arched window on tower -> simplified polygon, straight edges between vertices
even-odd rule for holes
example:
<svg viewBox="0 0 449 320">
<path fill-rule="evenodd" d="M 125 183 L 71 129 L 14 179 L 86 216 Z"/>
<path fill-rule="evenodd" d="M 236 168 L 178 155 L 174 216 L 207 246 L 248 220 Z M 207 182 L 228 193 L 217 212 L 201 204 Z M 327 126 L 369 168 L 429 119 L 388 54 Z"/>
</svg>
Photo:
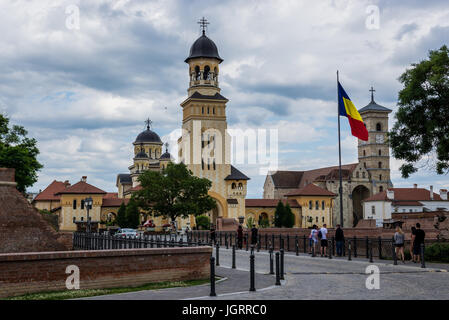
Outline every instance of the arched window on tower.
<svg viewBox="0 0 449 320">
<path fill-rule="evenodd" d="M 239 182 L 238 187 L 239 190 L 243 190 L 243 185 L 244 184 L 240 183 Z"/>
<path fill-rule="evenodd" d="M 205 66 L 203 74 L 203 79 L 206 80 L 210 80 L 210 68 L 209 66 Z"/>
<path fill-rule="evenodd" d="M 363 156 L 366 156 L 366 152 L 367 151 L 363 150 Z"/>
<path fill-rule="evenodd" d="M 381 128 L 382 130 L 381 126 L 381 123 L 377 123 L 376 126 L 376 131 L 382 131 Z"/>
<path fill-rule="evenodd" d="M 381 153 L 381 149 L 378 150 L 378 155 L 381 156 L 382 152 Z"/>
<path fill-rule="evenodd" d="M 382 181 L 382 175 L 379 175 L 379 180 Z"/>
<path fill-rule="evenodd" d="M 378 162 L 378 168 L 382 168 L 382 162 Z"/>
<path fill-rule="evenodd" d="M 232 189 L 236 189 L 236 184 L 234 183 L 232 183 L 231 187 Z"/>
<path fill-rule="evenodd" d="M 379 192 L 383 192 L 383 186 L 379 186 Z"/>
<path fill-rule="evenodd" d="M 199 66 L 195 66 L 195 80 L 200 80 L 201 75 Z"/>
<path fill-rule="evenodd" d="M 218 70 L 216 66 L 214 69 L 214 81 L 217 81 L 218 77 Z"/>
</svg>

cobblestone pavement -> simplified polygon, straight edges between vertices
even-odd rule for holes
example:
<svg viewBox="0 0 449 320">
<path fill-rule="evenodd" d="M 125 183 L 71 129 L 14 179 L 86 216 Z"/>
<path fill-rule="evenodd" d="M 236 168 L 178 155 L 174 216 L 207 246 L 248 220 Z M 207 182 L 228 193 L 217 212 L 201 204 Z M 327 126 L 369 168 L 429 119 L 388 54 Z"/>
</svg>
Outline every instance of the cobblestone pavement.
<svg viewBox="0 0 449 320">
<path fill-rule="evenodd" d="M 297 256 L 293 253 L 287 253 L 285 256 L 286 284 L 261 292 L 249 292 L 213 298 L 212 299 L 316 299 L 324 300 L 331 299 L 449 299 L 449 273 L 447 264 L 426 264 L 427 268 L 422 269 L 419 264 L 398 262 L 397 266 L 393 265 L 392 261 L 384 260 L 375 260 L 370 264 L 368 259 L 358 258 L 350 262 L 345 258 L 312 257 L 304 254 Z M 380 270 L 380 289 L 367 289 L 365 284 L 369 275 L 365 273 L 366 267 L 375 264 Z M 260 251 L 259 253 L 255 252 L 256 272 L 269 272 L 269 253 Z M 236 253 L 236 264 L 238 268 L 247 270 L 249 266 L 249 253 L 244 250 Z M 231 250 L 220 249 L 220 261 L 222 266 L 228 266 L 231 262 Z"/>
<path fill-rule="evenodd" d="M 390 260 L 375 260 L 371 263 L 365 258 L 357 258 L 349 261 L 345 258 L 312 257 L 306 254 L 296 255 L 290 252 L 285 254 L 285 279 L 280 286 L 275 286 L 275 277 L 269 274 L 269 253 L 264 251 L 255 252 L 256 292 L 249 292 L 249 252 L 242 250 L 236 250 L 236 263 L 237 269 L 231 269 L 231 249 L 220 248 L 220 267 L 217 267 L 217 274 L 227 279 L 216 284 L 217 297 L 209 297 L 210 287 L 206 285 L 183 288 L 175 288 L 143 291 L 121 294 L 93 297 L 85 299 L 120 300 L 126 300 L 137 299 L 141 300 L 182 299 L 268 299 L 272 300 L 299 299 L 312 299 L 316 300 L 337 299 L 361 299 L 365 300 L 374 299 L 449 299 L 449 264 L 427 264 L 425 269 L 421 268 L 419 264 L 398 262 L 396 267 Z M 367 290 L 365 282 L 370 274 L 366 274 L 366 268 L 371 265 L 376 265 L 380 272 L 380 289 Z"/>
</svg>

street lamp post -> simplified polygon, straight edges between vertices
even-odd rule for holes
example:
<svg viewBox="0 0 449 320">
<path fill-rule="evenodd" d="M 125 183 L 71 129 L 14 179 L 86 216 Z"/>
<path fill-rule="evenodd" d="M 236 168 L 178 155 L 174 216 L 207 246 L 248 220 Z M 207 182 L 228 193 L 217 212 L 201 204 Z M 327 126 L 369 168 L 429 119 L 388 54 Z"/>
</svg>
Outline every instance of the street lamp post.
<svg viewBox="0 0 449 320">
<path fill-rule="evenodd" d="M 91 197 L 89 197 L 84 200 L 85 207 L 86 205 L 87 215 L 87 232 L 90 233 L 91 231 L 91 223 L 89 214 L 89 210 L 93 208 L 92 207 L 93 201 Z"/>
</svg>

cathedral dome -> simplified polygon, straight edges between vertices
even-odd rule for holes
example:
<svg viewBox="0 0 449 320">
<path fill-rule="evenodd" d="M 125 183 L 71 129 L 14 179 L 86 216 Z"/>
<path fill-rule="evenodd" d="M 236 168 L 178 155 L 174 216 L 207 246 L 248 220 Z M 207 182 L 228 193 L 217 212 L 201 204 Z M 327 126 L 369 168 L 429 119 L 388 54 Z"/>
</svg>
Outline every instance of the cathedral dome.
<svg viewBox="0 0 449 320">
<path fill-rule="evenodd" d="M 161 143 L 162 145 L 162 142 L 158 134 L 148 128 L 147 129 L 139 134 L 136 138 L 135 143 Z"/>
<path fill-rule="evenodd" d="M 213 58 L 217 59 L 221 62 L 224 60 L 219 56 L 217 47 L 213 41 L 206 36 L 204 30 L 202 36 L 197 39 L 190 48 L 190 52 L 189 57 L 184 61 L 187 62 L 193 58 Z"/>
<path fill-rule="evenodd" d="M 144 158 L 148 158 L 148 156 L 143 149 L 134 157 L 136 158 L 140 158 L 138 159 Z"/>
<path fill-rule="evenodd" d="M 171 156 L 169 152 L 167 150 L 165 153 L 161 155 L 160 159 L 171 159 Z"/>
</svg>

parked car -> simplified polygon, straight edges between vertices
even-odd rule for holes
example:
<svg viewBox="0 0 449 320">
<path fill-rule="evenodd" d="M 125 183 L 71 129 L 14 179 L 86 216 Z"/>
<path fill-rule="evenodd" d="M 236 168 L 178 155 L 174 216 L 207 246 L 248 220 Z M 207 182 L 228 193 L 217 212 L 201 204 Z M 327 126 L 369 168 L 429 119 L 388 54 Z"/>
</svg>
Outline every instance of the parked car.
<svg viewBox="0 0 449 320">
<path fill-rule="evenodd" d="M 120 229 L 115 235 L 121 237 L 127 237 L 131 236 L 136 237 L 138 235 L 137 230 L 128 228 L 122 228 L 124 229 Z"/>
</svg>

